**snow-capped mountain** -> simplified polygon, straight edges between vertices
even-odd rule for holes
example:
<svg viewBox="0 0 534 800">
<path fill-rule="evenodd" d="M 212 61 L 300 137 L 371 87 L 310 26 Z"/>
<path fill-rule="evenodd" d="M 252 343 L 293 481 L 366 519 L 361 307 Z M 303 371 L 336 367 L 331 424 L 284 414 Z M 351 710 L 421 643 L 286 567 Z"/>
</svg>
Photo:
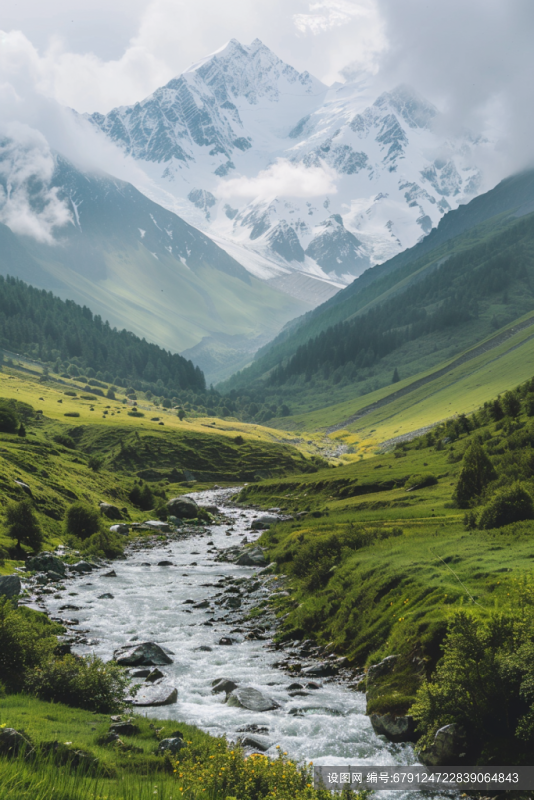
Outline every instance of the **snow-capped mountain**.
<svg viewBox="0 0 534 800">
<path fill-rule="evenodd" d="M 467 134 L 447 141 L 439 132 L 439 111 L 407 85 L 373 96 L 372 87 L 361 77 L 329 88 L 306 72 L 300 73 L 286 64 L 257 39 L 248 47 L 234 40 L 134 106 L 117 108 L 106 115 L 94 114 L 87 118 L 136 160 L 162 192 L 158 200 L 201 229 L 256 276 L 268 280 L 286 292 L 314 302 L 324 300 L 370 266 L 414 244 L 434 227 L 445 212 L 467 201 L 480 192 L 479 152 L 490 145 L 485 139 Z"/>
</svg>

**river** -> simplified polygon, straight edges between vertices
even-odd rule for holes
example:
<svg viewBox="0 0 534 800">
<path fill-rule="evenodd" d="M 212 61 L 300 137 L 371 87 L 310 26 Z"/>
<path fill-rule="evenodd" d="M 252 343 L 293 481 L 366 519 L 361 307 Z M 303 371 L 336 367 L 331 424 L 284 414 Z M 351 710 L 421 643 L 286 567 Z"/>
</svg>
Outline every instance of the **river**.
<svg viewBox="0 0 534 800">
<path fill-rule="evenodd" d="M 236 624 L 233 615 L 213 602 L 224 587 L 224 579 L 250 578 L 257 570 L 214 560 L 218 550 L 240 543 L 245 535 L 252 541 L 259 535 L 249 530 L 251 522 L 258 512 L 252 509 L 235 508 L 229 502 L 232 490 L 214 490 L 191 495 L 201 505 L 216 504 L 227 516 L 227 524 L 206 526 L 209 532 L 165 543 L 148 550 L 134 549 L 126 559 L 112 563 L 117 577 L 103 577 L 110 568 L 97 570 L 88 575 L 66 580 L 63 593 L 46 596 L 46 607 L 51 616 L 75 617 L 79 624 L 72 627 L 71 632 L 83 631 L 88 643 L 76 645 L 73 649 L 80 654 L 92 652 L 106 660 L 112 659 L 114 649 L 132 641 L 154 641 L 172 650 L 174 663 L 161 668 L 166 673 L 168 682 L 178 689 L 178 700 L 174 705 L 142 709 L 146 715 L 191 723 L 213 734 L 235 739 L 244 734 L 238 729 L 255 724 L 269 730 L 263 733 L 271 744 L 268 754 L 275 754 L 277 744 L 293 758 L 321 764 L 404 765 L 418 763 L 409 744 L 391 744 L 375 734 L 365 711 L 365 696 L 329 679 L 318 679 L 322 687 L 305 696 L 290 697 L 286 688 L 295 680 L 273 666 L 284 654 L 267 647 L 268 641 L 248 640 L 234 631 Z M 252 686 L 276 701 L 280 707 L 273 711 L 258 713 L 226 705 L 224 694 L 212 694 L 212 680 L 225 676 L 240 685 Z M 233 646 L 222 646 L 217 643 L 224 636 L 232 636 L 238 640 Z M 269 595 L 269 588 L 262 588 L 255 595 L 254 604 Z M 212 606 L 197 610 L 190 601 L 197 603 L 208 599 Z M 169 560 L 174 566 L 156 566 L 160 560 Z M 66 603 L 75 606 L 75 611 L 60 610 Z M 289 712 L 294 708 L 302 709 L 298 716 Z M 98 599 L 102 594 L 113 594 L 112 598 Z"/>
</svg>

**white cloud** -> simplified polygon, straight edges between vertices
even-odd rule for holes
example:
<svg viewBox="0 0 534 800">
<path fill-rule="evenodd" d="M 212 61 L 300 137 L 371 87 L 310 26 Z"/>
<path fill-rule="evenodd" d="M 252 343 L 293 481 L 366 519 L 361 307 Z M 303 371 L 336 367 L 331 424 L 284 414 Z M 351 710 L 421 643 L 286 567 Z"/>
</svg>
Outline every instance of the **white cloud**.
<svg viewBox="0 0 534 800">
<path fill-rule="evenodd" d="M 0 221 L 6 225 L 15 233 L 29 236 L 47 244 L 53 243 L 55 230 L 62 227 L 72 221 L 71 214 L 65 202 L 57 197 L 57 189 L 50 185 L 55 166 L 53 156 L 44 137 L 39 133 L 25 125 L 10 123 L 0 134 Z"/>
<path fill-rule="evenodd" d="M 301 163 L 296 164 L 286 159 L 279 158 L 275 163 L 252 178 L 242 176 L 222 182 L 217 189 L 217 195 L 222 198 L 257 198 L 292 197 L 296 198 L 320 196 L 337 193 L 336 180 L 336 173 L 326 165 L 319 167 L 306 167 Z"/>
</svg>

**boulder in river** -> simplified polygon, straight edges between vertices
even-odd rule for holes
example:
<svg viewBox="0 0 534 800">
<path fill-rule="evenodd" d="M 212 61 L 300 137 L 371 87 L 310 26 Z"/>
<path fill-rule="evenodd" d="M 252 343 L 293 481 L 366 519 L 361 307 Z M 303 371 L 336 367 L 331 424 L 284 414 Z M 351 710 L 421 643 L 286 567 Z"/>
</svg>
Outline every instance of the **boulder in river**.
<svg viewBox="0 0 534 800">
<path fill-rule="evenodd" d="M 370 717 L 371 724 L 376 734 L 385 736 L 390 741 L 395 743 L 410 742 L 416 742 L 418 737 L 415 731 L 415 724 L 414 719 L 410 715 L 400 716 L 395 716 L 389 713 L 383 714 L 372 713 Z"/>
<path fill-rule="evenodd" d="M 8 598 L 14 597 L 20 594 L 21 590 L 21 582 L 19 576 L 12 574 L 14 575 L 0 576 L 0 596 L 4 596 Z"/>
<path fill-rule="evenodd" d="M 95 566 L 84 560 L 78 562 L 75 564 L 70 566 L 71 571 L 76 572 L 80 574 L 92 572 Z"/>
<path fill-rule="evenodd" d="M 237 641 L 236 639 L 228 636 L 224 636 L 219 640 L 218 644 L 224 646 L 230 646 L 238 642 Z"/>
<path fill-rule="evenodd" d="M 35 556 L 28 558 L 26 562 L 26 569 L 32 571 L 39 571 L 46 572 L 50 570 L 63 575 L 65 574 L 65 565 L 63 561 L 52 553 L 48 552 L 43 552 Z"/>
<path fill-rule="evenodd" d="M 308 667 L 306 667 L 301 670 L 301 674 L 304 676 L 315 677 L 324 677 L 333 676 L 337 674 L 338 670 L 334 665 L 322 662 L 321 663 Z"/>
<path fill-rule="evenodd" d="M 220 678 L 212 681 L 212 693 L 216 694 L 224 692 L 228 694 L 238 687 L 238 684 L 231 680 L 226 678 Z"/>
<path fill-rule="evenodd" d="M 142 707 L 155 707 L 176 704 L 178 696 L 177 689 L 172 687 L 159 684 L 154 686 L 146 687 L 143 686 L 138 692 L 135 697 L 131 699 L 132 705 Z"/>
<path fill-rule="evenodd" d="M 114 659 L 119 665 L 126 666 L 159 666 L 173 663 L 172 659 L 162 647 L 153 642 L 144 642 L 140 643 L 135 643 L 121 647 L 114 651 Z"/>
<path fill-rule="evenodd" d="M 157 520 L 148 520 L 143 522 L 141 528 L 147 530 L 152 530 L 160 532 L 170 532 L 171 528 L 168 522 Z"/>
<path fill-rule="evenodd" d="M 264 567 L 267 565 L 267 561 L 261 547 L 255 547 L 247 549 L 239 554 L 235 561 L 235 564 L 241 566 Z"/>
<path fill-rule="evenodd" d="M 279 708 L 279 704 L 258 690 L 251 687 L 238 687 L 231 692 L 227 698 L 228 705 L 238 707 L 257 712 L 263 712 L 273 710 Z"/>
<path fill-rule="evenodd" d="M 109 519 L 114 520 L 122 520 L 122 514 L 118 507 L 108 503 L 104 502 L 99 503 L 100 512 Z"/>
<path fill-rule="evenodd" d="M 192 519 L 198 517 L 199 508 L 196 502 L 192 498 L 183 496 L 170 499 L 167 503 L 167 508 L 170 513 L 171 514 L 181 519 Z"/>
<path fill-rule="evenodd" d="M 158 561 L 157 566 L 161 567 L 174 566 L 174 563 L 168 560 L 163 560 L 159 562 Z"/>
<path fill-rule="evenodd" d="M 256 735 L 252 735 L 248 734 L 241 738 L 240 742 L 243 747 L 251 748 L 256 751 L 263 752 L 267 751 L 271 746 L 271 741 L 265 737 Z"/>
<path fill-rule="evenodd" d="M 264 514 L 259 517 L 252 522 L 251 527 L 252 530 L 261 530 L 268 529 L 272 525 L 279 521 L 277 516 L 272 515 L 268 514 Z"/>
</svg>

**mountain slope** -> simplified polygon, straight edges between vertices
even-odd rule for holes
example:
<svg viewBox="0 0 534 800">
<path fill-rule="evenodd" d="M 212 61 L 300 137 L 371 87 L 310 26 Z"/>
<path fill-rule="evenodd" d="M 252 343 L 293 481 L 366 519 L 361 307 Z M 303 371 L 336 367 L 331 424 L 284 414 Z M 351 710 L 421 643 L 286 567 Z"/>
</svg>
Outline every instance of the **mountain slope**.
<svg viewBox="0 0 534 800">
<path fill-rule="evenodd" d="M 254 388 L 268 399 L 282 393 L 295 411 L 316 408 L 374 391 L 395 379 L 407 377 L 428 369 L 483 340 L 503 326 L 534 310 L 534 213 L 523 215 L 534 199 L 534 173 L 529 172 L 504 182 L 485 196 L 450 214 L 450 219 L 445 218 L 433 237 L 436 244 L 433 249 L 426 248 L 427 240 L 390 262 L 370 270 L 332 300 L 291 326 L 249 368 L 229 381 L 224 388 Z"/>
<path fill-rule="evenodd" d="M 439 134 L 440 111 L 408 86 L 398 86 L 377 96 L 368 82 L 360 77 L 328 88 L 307 73 L 297 73 L 257 39 L 249 47 L 234 40 L 134 106 L 117 108 L 105 115 L 95 113 L 86 118 L 135 159 L 154 182 L 176 197 L 174 209 L 206 232 L 257 276 L 270 281 L 293 275 L 293 281 L 276 284 L 309 300 L 321 291 L 323 301 L 371 265 L 415 244 L 435 226 L 443 214 L 479 193 L 482 179 L 477 162 L 492 144 L 467 132 L 455 140 Z M 310 296 L 310 280 L 318 287 Z"/>
<path fill-rule="evenodd" d="M 207 381 L 219 379 L 250 360 L 252 353 L 306 305 L 257 279 L 210 239 L 173 213 L 151 201 L 131 185 L 105 174 L 85 174 L 58 155 L 47 189 L 48 195 L 61 203 L 67 222 L 58 226 L 46 241 L 0 225 L 0 271 L 22 279 L 89 307 L 116 326 L 127 329 L 174 352 L 197 347 L 196 363 L 202 366 L 202 357 L 207 353 L 210 370 Z M 39 214 L 40 193 L 32 193 L 30 185 L 28 214 Z M 8 186 L 9 167 L 4 162 L 2 180 Z M 218 347 L 214 357 L 209 351 L 213 339 Z"/>
</svg>

